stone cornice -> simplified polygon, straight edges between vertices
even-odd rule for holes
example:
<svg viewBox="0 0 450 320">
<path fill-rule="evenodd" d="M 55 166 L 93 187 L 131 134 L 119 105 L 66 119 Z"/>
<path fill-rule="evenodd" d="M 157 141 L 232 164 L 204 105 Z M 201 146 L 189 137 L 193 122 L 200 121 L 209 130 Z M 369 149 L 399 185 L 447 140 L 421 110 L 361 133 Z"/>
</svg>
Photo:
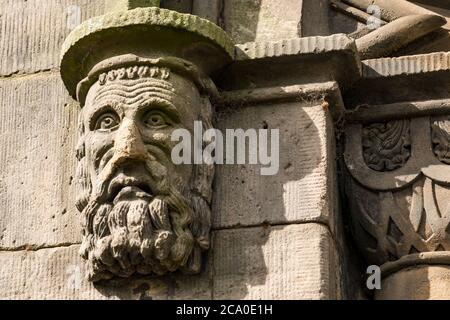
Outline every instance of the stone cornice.
<svg viewBox="0 0 450 320">
<path fill-rule="evenodd" d="M 372 78 L 376 78 L 400 76 L 408 76 L 434 72 L 443 71 L 450 71 L 450 52 L 438 52 L 436 53 L 389 58 L 371 59 L 362 61 L 363 78 L 369 79 Z"/>
<path fill-rule="evenodd" d="M 321 102 L 327 102 L 327 106 L 331 106 L 330 111 L 334 119 L 338 120 L 343 115 L 345 110 L 339 86 L 334 80 L 329 82 L 315 83 L 300 85 L 284 86 L 254 89 L 229 91 L 221 92 L 217 101 L 216 101 L 221 108 L 234 108 L 245 107 L 258 104 L 267 104 L 280 103 L 301 102 L 310 103 L 314 106 Z"/>
<path fill-rule="evenodd" d="M 337 81 L 341 87 L 348 87 L 361 76 L 361 65 L 354 40 L 343 34 L 336 34 L 331 36 L 319 37 L 296 38 L 270 42 L 254 42 L 237 45 L 236 50 L 235 61 L 226 68 L 218 80 L 219 86 L 223 89 L 228 91 L 280 86 L 281 85 L 293 85 L 333 81 Z"/>
<path fill-rule="evenodd" d="M 280 41 L 264 42 L 252 42 L 236 45 L 236 60 L 240 61 L 252 59 L 252 60 L 277 57 L 296 55 L 323 54 L 333 52 L 343 52 L 347 51 L 356 54 L 356 47 L 354 41 L 345 35 L 341 34 L 334 34 L 334 35 L 323 37 L 322 36 L 286 39 Z"/>
<path fill-rule="evenodd" d="M 438 100 L 420 101 L 404 102 L 380 105 L 361 105 L 354 110 L 348 110 L 346 114 L 346 121 L 350 123 L 370 123 L 376 121 L 383 121 L 396 120 L 404 118 L 422 117 L 431 115 L 436 116 L 448 114 L 450 113 L 450 99 L 440 99 Z"/>
<path fill-rule="evenodd" d="M 440 105 L 448 105 L 439 102 L 449 99 L 448 90 L 450 83 L 450 52 L 437 52 L 428 54 L 375 59 L 362 61 L 362 77 L 356 82 L 352 88 L 344 93 L 344 100 L 348 110 L 358 110 L 367 113 L 372 106 L 380 106 L 387 105 L 394 108 L 383 113 L 383 118 L 389 115 L 394 118 L 399 114 L 405 117 L 440 113 Z M 373 109 L 374 117 L 378 116 L 375 111 Z M 431 105 L 436 100 L 435 108 Z M 363 115 L 364 119 L 367 120 L 367 115 Z M 417 108 L 410 104 L 417 104 Z M 420 101 L 430 101 L 425 103 Z"/>
</svg>

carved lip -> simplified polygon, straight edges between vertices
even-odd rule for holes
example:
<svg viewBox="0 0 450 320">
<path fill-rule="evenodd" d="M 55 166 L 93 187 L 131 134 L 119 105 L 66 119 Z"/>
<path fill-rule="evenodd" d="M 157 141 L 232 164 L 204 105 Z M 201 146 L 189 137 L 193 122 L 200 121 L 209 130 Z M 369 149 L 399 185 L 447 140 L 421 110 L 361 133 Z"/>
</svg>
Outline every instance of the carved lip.
<svg viewBox="0 0 450 320">
<path fill-rule="evenodd" d="M 153 196 L 154 194 L 150 185 L 149 180 L 144 178 L 138 177 L 128 176 L 123 174 L 119 174 L 119 175 L 113 178 L 110 183 L 108 187 L 108 200 L 113 201 L 119 194 L 122 190 L 127 191 L 125 190 L 131 191 L 139 189 L 145 194 L 149 196 Z M 128 188 L 132 186 L 134 188 Z"/>
</svg>

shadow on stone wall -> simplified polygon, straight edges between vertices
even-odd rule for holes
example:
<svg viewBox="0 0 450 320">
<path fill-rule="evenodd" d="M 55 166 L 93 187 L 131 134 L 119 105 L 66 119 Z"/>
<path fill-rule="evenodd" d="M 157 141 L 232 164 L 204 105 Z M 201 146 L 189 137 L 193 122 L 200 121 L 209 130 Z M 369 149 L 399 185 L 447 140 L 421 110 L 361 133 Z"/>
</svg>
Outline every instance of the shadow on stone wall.
<svg viewBox="0 0 450 320">
<path fill-rule="evenodd" d="M 242 43 L 254 41 L 256 38 L 262 0 L 250 0 L 246 1 L 230 0 L 224 0 L 223 7 L 224 29 L 229 33 L 236 43 Z"/>
<path fill-rule="evenodd" d="M 223 133 L 227 129 L 279 129 L 279 173 L 271 176 L 260 175 L 260 165 L 216 165 L 216 177 L 214 185 L 213 212 L 213 227 L 215 235 L 214 258 L 214 298 L 239 299 L 262 296 L 273 297 L 276 293 L 270 291 L 273 286 L 267 282 L 269 278 L 277 277 L 277 290 L 284 278 L 288 278 L 290 272 L 296 272 L 295 266 L 289 266 L 290 254 L 296 254 L 300 252 L 289 252 L 289 243 L 268 243 L 272 236 L 272 229 L 277 226 L 301 222 L 311 222 L 321 220 L 323 201 L 323 197 L 326 193 L 325 158 L 325 112 L 315 107 L 303 108 L 306 104 L 301 102 L 272 105 L 238 106 L 217 111 L 217 126 Z"/>
<path fill-rule="evenodd" d="M 179 12 L 192 14 L 193 0 L 161 0 L 160 3 L 160 7 L 163 8 L 176 11 Z"/>
</svg>

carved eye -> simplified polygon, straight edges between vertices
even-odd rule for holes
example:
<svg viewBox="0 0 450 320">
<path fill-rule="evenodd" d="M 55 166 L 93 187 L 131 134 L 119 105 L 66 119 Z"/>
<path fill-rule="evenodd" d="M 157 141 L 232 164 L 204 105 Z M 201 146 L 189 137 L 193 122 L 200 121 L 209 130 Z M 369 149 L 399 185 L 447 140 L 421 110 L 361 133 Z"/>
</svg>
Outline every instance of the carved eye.
<svg viewBox="0 0 450 320">
<path fill-rule="evenodd" d="M 109 131 L 113 130 L 119 126 L 120 120 L 117 114 L 116 114 L 112 112 L 107 112 L 102 115 L 97 119 L 96 123 L 95 130 L 105 131 Z"/>
<path fill-rule="evenodd" d="M 166 118 L 161 112 L 157 111 L 150 111 L 145 115 L 144 120 L 145 125 L 152 128 L 159 128 L 164 127 L 168 125 L 168 123 L 166 120 Z"/>
</svg>

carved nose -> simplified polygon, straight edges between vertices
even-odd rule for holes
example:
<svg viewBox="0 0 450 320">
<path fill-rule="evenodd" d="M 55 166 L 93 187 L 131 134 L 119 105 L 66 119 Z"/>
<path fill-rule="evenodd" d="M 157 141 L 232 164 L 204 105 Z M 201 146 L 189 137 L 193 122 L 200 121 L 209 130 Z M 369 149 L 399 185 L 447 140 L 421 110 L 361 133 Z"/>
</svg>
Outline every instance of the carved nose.
<svg viewBox="0 0 450 320">
<path fill-rule="evenodd" d="M 114 144 L 114 154 L 112 158 L 98 176 L 99 181 L 107 181 L 115 172 L 118 167 L 130 160 L 140 160 L 145 161 L 146 152 L 145 151 L 145 147 L 139 130 L 134 121 L 129 119 L 124 119 L 117 132 Z M 106 195 L 107 185 L 103 183 L 98 183 L 93 193 L 94 198 L 98 199 Z"/>
<path fill-rule="evenodd" d="M 123 158 L 124 159 L 143 160 L 145 157 L 145 146 L 143 142 L 141 134 L 136 124 L 133 120 L 128 119 L 124 119 L 122 123 L 117 132 L 116 138 L 114 143 L 115 153 L 115 157 Z"/>
</svg>

